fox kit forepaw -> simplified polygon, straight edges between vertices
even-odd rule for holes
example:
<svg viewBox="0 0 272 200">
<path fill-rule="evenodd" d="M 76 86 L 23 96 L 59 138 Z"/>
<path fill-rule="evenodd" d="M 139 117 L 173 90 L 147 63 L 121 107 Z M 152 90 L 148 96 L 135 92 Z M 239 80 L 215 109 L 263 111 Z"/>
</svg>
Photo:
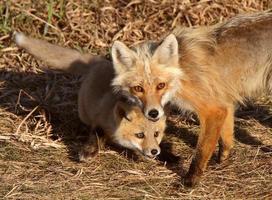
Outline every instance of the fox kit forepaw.
<svg viewBox="0 0 272 200">
<path fill-rule="evenodd" d="M 79 161 L 82 162 L 87 162 L 88 159 L 95 157 L 98 153 L 98 146 L 96 145 L 86 145 L 80 150 L 79 155 Z"/>
</svg>

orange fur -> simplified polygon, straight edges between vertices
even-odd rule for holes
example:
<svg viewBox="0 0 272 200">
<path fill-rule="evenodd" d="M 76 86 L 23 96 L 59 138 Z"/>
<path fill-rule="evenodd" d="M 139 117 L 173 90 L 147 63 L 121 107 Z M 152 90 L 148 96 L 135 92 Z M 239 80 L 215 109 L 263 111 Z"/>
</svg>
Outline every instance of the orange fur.
<svg viewBox="0 0 272 200">
<path fill-rule="evenodd" d="M 147 118 L 152 118 L 148 112 L 152 107 L 162 111 L 166 102 L 161 99 L 166 99 L 171 103 L 176 104 L 182 109 L 188 109 L 197 113 L 200 120 L 201 129 L 195 155 L 185 180 L 186 184 L 192 186 L 199 182 L 200 178 L 220 138 L 220 161 L 226 160 L 233 145 L 234 109 L 236 103 L 243 103 L 245 98 L 251 98 L 262 92 L 272 92 L 272 11 L 235 17 L 226 22 L 209 27 L 189 28 L 179 28 L 174 31 L 175 37 L 172 33 L 160 43 L 145 43 L 130 49 L 119 43 L 113 43 L 112 54 L 116 75 L 113 81 L 113 86 L 118 86 L 119 90 L 127 90 L 138 85 L 149 91 L 156 88 L 158 83 L 153 80 L 161 79 L 168 87 L 160 93 L 148 92 L 139 94 L 131 93 L 142 101 L 144 111 Z M 154 99 L 147 101 L 142 99 Z M 142 85 L 143 79 L 146 83 Z"/>
</svg>

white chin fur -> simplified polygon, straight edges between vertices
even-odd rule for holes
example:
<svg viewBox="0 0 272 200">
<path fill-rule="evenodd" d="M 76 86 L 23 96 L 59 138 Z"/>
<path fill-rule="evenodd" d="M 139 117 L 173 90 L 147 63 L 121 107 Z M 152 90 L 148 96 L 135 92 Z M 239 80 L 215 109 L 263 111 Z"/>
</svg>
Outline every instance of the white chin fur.
<svg viewBox="0 0 272 200">
<path fill-rule="evenodd" d="M 172 93 L 170 92 L 165 93 L 162 97 L 161 101 L 161 105 L 164 106 L 170 101 L 172 100 Z"/>
<path fill-rule="evenodd" d="M 14 32 L 15 43 L 20 46 L 21 45 L 24 43 L 25 39 L 25 35 L 22 33 Z"/>
</svg>

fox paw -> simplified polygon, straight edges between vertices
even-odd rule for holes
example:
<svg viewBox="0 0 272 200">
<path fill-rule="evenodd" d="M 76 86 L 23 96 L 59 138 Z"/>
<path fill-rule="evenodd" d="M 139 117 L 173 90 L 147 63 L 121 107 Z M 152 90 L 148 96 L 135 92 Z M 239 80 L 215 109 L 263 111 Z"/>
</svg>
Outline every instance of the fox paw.
<svg viewBox="0 0 272 200">
<path fill-rule="evenodd" d="M 87 162 L 88 159 L 95 157 L 98 153 L 98 148 L 93 146 L 89 146 L 87 147 L 83 147 L 79 153 L 79 161 L 82 162 Z"/>
<path fill-rule="evenodd" d="M 202 176 L 195 175 L 187 174 L 184 179 L 184 185 L 187 187 L 194 187 L 199 184 L 201 177 Z"/>
<path fill-rule="evenodd" d="M 220 163 L 224 163 L 228 161 L 231 154 L 231 151 L 225 151 L 223 152 L 218 154 L 218 162 Z"/>
</svg>

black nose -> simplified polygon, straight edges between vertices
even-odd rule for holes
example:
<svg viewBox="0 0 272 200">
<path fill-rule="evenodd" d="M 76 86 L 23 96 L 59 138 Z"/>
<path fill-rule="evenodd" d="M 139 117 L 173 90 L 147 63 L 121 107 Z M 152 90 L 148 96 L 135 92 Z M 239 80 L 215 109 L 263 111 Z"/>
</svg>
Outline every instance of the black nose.
<svg viewBox="0 0 272 200">
<path fill-rule="evenodd" d="M 157 117 L 159 113 L 156 109 L 153 109 L 149 111 L 148 115 L 153 118 L 156 118 Z"/>
<path fill-rule="evenodd" d="M 151 152 L 152 155 L 156 155 L 158 152 L 158 150 L 156 149 L 152 149 Z"/>
</svg>

